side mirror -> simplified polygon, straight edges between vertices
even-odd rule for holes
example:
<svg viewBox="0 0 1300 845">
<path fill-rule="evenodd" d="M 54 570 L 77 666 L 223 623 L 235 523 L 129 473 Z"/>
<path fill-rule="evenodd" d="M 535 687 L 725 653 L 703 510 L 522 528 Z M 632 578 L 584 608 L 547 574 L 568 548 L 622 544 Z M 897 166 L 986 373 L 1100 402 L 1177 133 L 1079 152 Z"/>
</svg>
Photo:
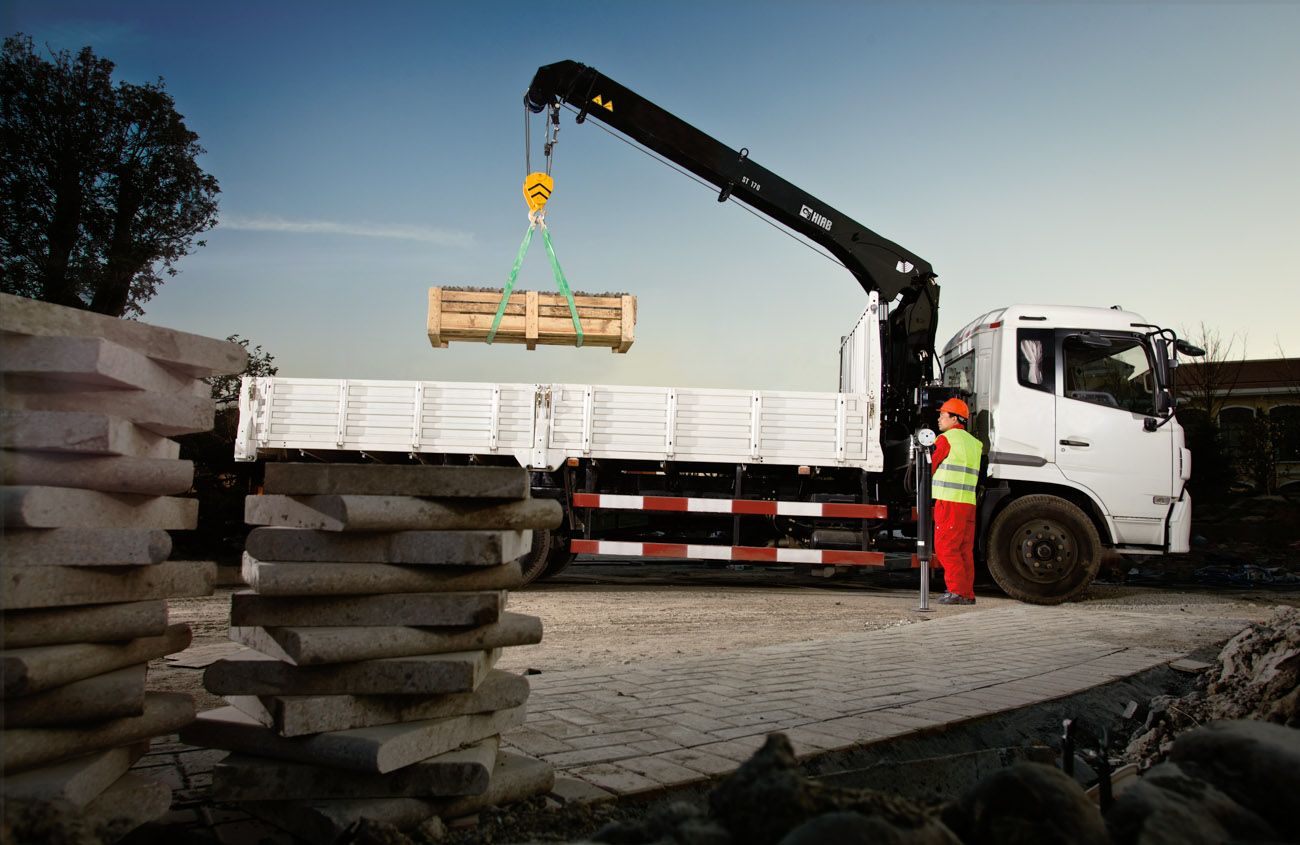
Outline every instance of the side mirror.
<svg viewBox="0 0 1300 845">
<path fill-rule="evenodd" d="M 1158 430 L 1161 424 L 1154 418 L 1150 417 L 1145 417 L 1143 423 L 1144 432 L 1154 432 Z"/>
<path fill-rule="evenodd" d="M 1205 350 L 1189 343 L 1181 338 L 1175 341 L 1175 347 L 1178 353 L 1190 357 L 1201 357 L 1206 354 Z"/>
</svg>

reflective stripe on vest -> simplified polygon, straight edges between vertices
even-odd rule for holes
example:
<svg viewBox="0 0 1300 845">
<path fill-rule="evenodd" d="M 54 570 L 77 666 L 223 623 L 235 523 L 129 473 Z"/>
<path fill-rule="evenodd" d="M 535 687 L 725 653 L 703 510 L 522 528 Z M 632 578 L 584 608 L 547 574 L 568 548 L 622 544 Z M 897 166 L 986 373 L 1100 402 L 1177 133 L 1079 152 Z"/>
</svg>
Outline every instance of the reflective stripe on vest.
<svg viewBox="0 0 1300 845">
<path fill-rule="evenodd" d="M 934 473 L 932 485 L 932 499 L 975 505 L 976 493 L 982 449 L 980 441 L 963 429 L 954 428 L 940 435 L 947 439 L 950 449 L 949 453 Z"/>
</svg>

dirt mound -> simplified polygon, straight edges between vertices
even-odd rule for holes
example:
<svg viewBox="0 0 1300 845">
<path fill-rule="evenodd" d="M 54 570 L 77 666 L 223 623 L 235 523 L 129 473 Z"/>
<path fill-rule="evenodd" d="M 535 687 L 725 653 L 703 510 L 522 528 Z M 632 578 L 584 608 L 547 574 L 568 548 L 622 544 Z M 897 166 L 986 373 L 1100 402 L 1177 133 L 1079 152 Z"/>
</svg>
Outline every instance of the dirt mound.
<svg viewBox="0 0 1300 845">
<path fill-rule="evenodd" d="M 1195 690 L 1182 697 L 1158 697 L 1152 700 L 1145 726 L 1130 742 L 1124 756 L 1144 768 L 1166 759 L 1175 738 L 1182 732 L 1211 721 L 1237 719 L 1265 721 L 1295 728 L 1300 727 L 1300 608 L 1281 607 L 1265 622 L 1251 625 L 1229 641 L 1222 649 L 1213 668 L 1207 672 Z"/>
</svg>

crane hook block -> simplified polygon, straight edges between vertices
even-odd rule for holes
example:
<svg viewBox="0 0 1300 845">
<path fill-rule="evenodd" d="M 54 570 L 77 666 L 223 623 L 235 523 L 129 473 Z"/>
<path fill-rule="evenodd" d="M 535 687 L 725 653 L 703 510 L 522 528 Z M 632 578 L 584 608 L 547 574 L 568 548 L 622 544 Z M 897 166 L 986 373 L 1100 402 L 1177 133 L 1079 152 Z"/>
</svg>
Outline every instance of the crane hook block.
<svg viewBox="0 0 1300 845">
<path fill-rule="evenodd" d="M 554 188 L 554 180 L 549 174 L 541 172 L 536 172 L 526 175 L 523 186 L 523 193 L 530 212 L 535 213 L 543 210 Z"/>
</svg>

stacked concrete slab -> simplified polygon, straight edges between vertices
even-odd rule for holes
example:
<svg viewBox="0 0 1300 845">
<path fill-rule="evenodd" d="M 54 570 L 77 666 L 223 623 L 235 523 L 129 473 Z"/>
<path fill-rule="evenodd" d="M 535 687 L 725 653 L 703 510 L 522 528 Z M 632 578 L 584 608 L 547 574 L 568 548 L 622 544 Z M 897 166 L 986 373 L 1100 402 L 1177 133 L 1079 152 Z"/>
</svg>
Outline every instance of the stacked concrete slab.
<svg viewBox="0 0 1300 845">
<path fill-rule="evenodd" d="M 358 817 L 412 828 L 435 816 L 451 819 L 549 790 L 554 776 L 548 763 L 499 751 L 501 732 L 524 723 L 527 678 L 492 668 L 501 649 L 538 643 L 543 633 L 539 618 L 506 612 L 507 591 L 524 583 L 518 558 L 530 549 L 532 529 L 556 528 L 563 516 L 558 502 L 530 498 L 528 473 L 515 468 L 268 464 L 264 495 L 248 497 L 245 518 L 256 527 L 248 538 L 242 576 L 251 589 L 232 596 L 231 638 L 254 649 L 244 658 L 219 661 L 205 671 L 204 685 L 231 705 L 202 714 L 180 737 L 187 743 L 233 751 L 213 772 L 213 799 L 241 803 L 246 810 L 312 841 L 331 842 Z"/>
<path fill-rule="evenodd" d="M 178 497 L 190 489 L 194 466 L 180 459 L 175 435 L 210 430 L 215 406 L 203 377 L 242 371 L 247 356 L 238 345 L 0 293 L 0 516 L 4 530 L 0 593 L 3 740 L 0 749 L 5 841 L 111 841 L 167 811 L 172 797 L 167 785 L 127 772 L 155 737 L 173 733 L 194 718 L 194 703 L 189 695 L 146 692 L 147 661 L 186 649 L 191 637 L 188 625 L 168 625 L 167 598 L 210 595 L 214 564 L 170 561 L 171 541 L 167 531 L 194 528 L 198 502 Z"/>
</svg>

